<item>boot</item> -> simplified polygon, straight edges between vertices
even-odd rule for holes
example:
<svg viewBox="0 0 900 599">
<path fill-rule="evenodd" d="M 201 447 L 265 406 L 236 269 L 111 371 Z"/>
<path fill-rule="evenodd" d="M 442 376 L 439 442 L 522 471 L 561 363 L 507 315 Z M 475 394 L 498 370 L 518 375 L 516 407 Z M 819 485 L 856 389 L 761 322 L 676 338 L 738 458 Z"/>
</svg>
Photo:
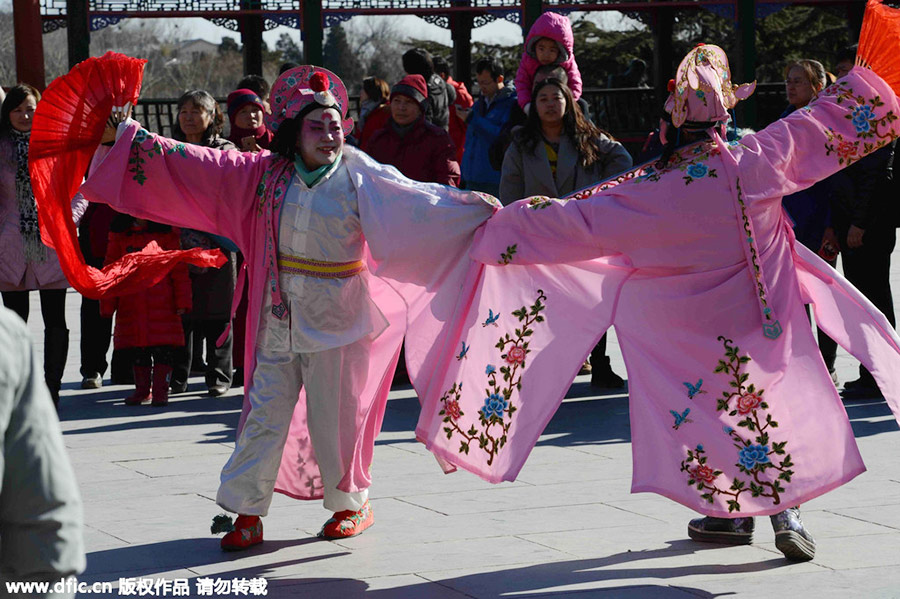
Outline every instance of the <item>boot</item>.
<svg viewBox="0 0 900 599">
<path fill-rule="evenodd" d="M 597 355 L 596 352 L 592 352 L 591 360 L 592 364 L 591 377 L 591 386 L 596 388 L 613 390 L 616 389 L 623 389 L 626 382 L 611 369 L 610 358 L 604 354 Z"/>
<path fill-rule="evenodd" d="M 814 559 L 816 545 L 813 537 L 805 528 L 800 518 L 799 507 L 792 507 L 778 514 L 770 516 L 771 521 L 775 535 L 776 548 L 780 550 L 789 561 L 808 561 Z"/>
<path fill-rule="evenodd" d="M 374 523 L 374 519 L 372 510 L 369 502 L 367 499 L 361 509 L 357 511 L 347 510 L 335 513 L 324 525 L 318 536 L 327 539 L 339 539 L 351 537 L 359 534 L 369 527 Z"/>
<path fill-rule="evenodd" d="M 152 406 L 166 406 L 168 402 L 169 385 L 172 371 L 172 366 L 165 364 L 155 364 L 153 373 L 152 402 Z"/>
<path fill-rule="evenodd" d="M 260 516 L 251 516 L 239 515 L 234 524 L 234 529 L 223 537 L 220 544 L 223 551 L 237 551 L 247 549 L 252 546 L 263 542 L 263 528 Z"/>
<path fill-rule="evenodd" d="M 58 409 L 61 383 L 67 359 L 69 340 L 69 330 L 62 327 L 45 328 L 44 339 L 44 369 L 45 381 L 55 405 Z"/>
<path fill-rule="evenodd" d="M 135 390 L 132 394 L 125 398 L 125 405 L 139 405 L 150 398 L 151 390 L 151 377 L 152 367 L 148 366 L 142 366 L 134 365 L 133 372 L 135 384 Z"/>
<path fill-rule="evenodd" d="M 688 527 L 688 536 L 695 541 L 717 543 L 729 545 L 742 545 L 751 544 L 754 527 L 754 518 L 733 518 L 706 517 L 690 520 Z"/>
<path fill-rule="evenodd" d="M 859 370 L 860 374 L 859 378 L 845 383 L 843 389 L 842 396 L 845 398 L 857 399 L 864 398 L 868 399 L 870 398 L 874 399 L 883 398 L 883 395 L 878 386 L 874 378 L 869 371 L 861 365 Z"/>
</svg>

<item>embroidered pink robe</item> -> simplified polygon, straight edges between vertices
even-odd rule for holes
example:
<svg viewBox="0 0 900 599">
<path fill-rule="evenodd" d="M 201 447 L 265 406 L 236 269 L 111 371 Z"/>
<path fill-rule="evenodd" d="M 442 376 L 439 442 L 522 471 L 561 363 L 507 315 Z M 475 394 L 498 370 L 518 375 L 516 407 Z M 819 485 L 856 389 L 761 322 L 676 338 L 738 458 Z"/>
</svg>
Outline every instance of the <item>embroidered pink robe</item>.
<svg viewBox="0 0 900 599">
<path fill-rule="evenodd" d="M 360 218 L 368 246 L 369 288 L 374 301 L 391 324 L 373 343 L 367 383 L 356 414 L 342 415 L 340 435 L 352 434 L 357 441 L 352 465 L 337 488 L 354 493 L 369 486 L 374 440 L 380 430 L 389 389 L 404 333 L 406 337 L 406 357 L 411 379 L 418 389 L 425 385 L 420 373 L 429 373 L 445 326 L 458 302 L 459 289 L 471 263 L 467 255 L 475 231 L 499 206 L 493 198 L 440 185 L 416 182 L 403 177 L 395 168 L 380 164 L 351 147 L 345 145 L 343 161 L 357 190 Z M 148 133 L 133 121 L 123 125 L 117 143 L 80 190 L 85 197 L 139 217 L 218 234 L 234 241 L 245 257 L 249 277 L 248 318 L 245 345 L 245 398 L 241 426 L 249 409 L 247 397 L 252 379 L 259 319 L 266 293 L 272 293 L 275 307 L 281 303 L 276 283 L 278 215 L 284 194 L 294 170 L 293 164 L 267 152 L 252 154 L 188 145 Z M 301 391 L 276 483 L 276 491 L 301 499 L 322 498 L 321 481 L 306 427 L 305 402 Z M 235 307 L 242 298 L 236 293 Z"/>
<path fill-rule="evenodd" d="M 538 197 L 503 208 L 479 232 L 471 255 L 486 265 L 472 271 L 455 326 L 445 341 L 460 353 L 448 352 L 426 395 L 416 435 L 438 456 L 493 482 L 514 480 L 591 349 L 610 324 L 615 326 L 629 375 L 633 462 L 632 492 L 657 492 L 704 514 L 725 517 L 772 514 L 807 501 L 854 478 L 865 470 L 846 413 L 816 346 L 803 304 L 813 302 L 817 324 L 871 370 L 896 416 L 900 416 L 900 340 L 881 313 L 834 270 L 796 242 L 781 206 L 781 196 L 803 189 L 890 141 L 900 132 L 897 97 L 875 73 L 857 68 L 805 108 L 734 144 L 702 142 L 682 148 L 663 171 L 648 164 L 561 201 Z"/>
</svg>

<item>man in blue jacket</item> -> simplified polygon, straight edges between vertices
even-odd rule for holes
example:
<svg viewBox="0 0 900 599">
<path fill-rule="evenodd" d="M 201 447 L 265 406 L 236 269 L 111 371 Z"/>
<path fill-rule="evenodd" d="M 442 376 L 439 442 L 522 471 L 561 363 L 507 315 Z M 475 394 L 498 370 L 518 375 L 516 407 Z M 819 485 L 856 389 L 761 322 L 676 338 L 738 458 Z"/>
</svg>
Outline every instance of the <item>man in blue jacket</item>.
<svg viewBox="0 0 900 599">
<path fill-rule="evenodd" d="M 504 84 L 504 77 L 499 64 L 491 58 L 482 58 L 475 64 L 476 78 L 482 93 L 471 109 L 465 110 L 457 107 L 457 113 L 468 125 L 461 169 L 465 188 L 486 192 L 499 197 L 500 171 L 493 168 L 489 156 L 490 147 L 498 137 L 509 118 L 512 110 L 516 103 L 516 94 L 513 86 Z"/>
</svg>

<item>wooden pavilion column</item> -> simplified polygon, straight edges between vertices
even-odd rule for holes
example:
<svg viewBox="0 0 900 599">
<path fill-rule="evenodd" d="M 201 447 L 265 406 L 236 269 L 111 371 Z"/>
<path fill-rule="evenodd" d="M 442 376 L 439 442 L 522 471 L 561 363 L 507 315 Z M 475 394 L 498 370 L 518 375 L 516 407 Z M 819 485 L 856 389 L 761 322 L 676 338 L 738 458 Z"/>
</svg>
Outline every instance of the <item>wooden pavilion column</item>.
<svg viewBox="0 0 900 599">
<path fill-rule="evenodd" d="M 652 107 L 652 110 L 661 110 L 668 93 L 667 88 L 668 81 L 674 77 L 676 69 L 673 40 L 675 11 L 672 7 L 660 6 L 652 13 L 651 29 L 654 43 L 653 54 L 652 86 L 655 90 L 659 106 Z"/>
<path fill-rule="evenodd" d="M 851 33 L 851 39 L 858 39 L 865 10 L 865 3 L 859 2 L 860 3 L 848 4 L 846 8 L 847 12 L 847 20 L 848 28 Z"/>
<path fill-rule="evenodd" d="M 522 21 L 523 41 L 531 27 L 538 18 L 543 13 L 542 0 L 522 0 Z"/>
<path fill-rule="evenodd" d="M 467 88 L 471 88 L 472 84 L 471 37 L 473 21 L 473 16 L 469 13 L 455 13 L 450 16 L 450 27 L 453 47 L 452 48 L 453 72 L 455 80 L 466 84 Z"/>
<path fill-rule="evenodd" d="M 67 39 L 68 61 L 70 69 L 90 56 L 90 30 L 87 0 L 66 0 Z"/>
<path fill-rule="evenodd" d="M 240 27 L 243 56 L 243 66 L 245 75 L 253 74 L 258 75 L 263 75 L 263 63 L 262 50 L 263 40 L 262 36 L 264 23 L 262 15 L 244 15 L 240 19 Z M 240 6 L 241 10 L 259 10 L 261 6 L 260 0 L 240 0 Z"/>
<path fill-rule="evenodd" d="M 321 0 L 303 0 L 302 5 L 302 33 L 304 57 L 306 64 L 322 66 L 323 62 L 324 24 L 323 22 L 322 5 Z"/>
<path fill-rule="evenodd" d="M 42 24 L 39 0 L 13 0 L 13 16 L 16 69 L 17 78 L 19 82 L 27 83 L 42 91 L 45 87 L 45 76 L 42 37 Z"/>
<path fill-rule="evenodd" d="M 756 9 L 754 0 L 737 0 L 736 12 L 738 20 L 739 40 L 740 38 L 739 69 L 732 68 L 733 78 L 738 83 L 748 83 L 756 80 L 757 53 L 756 46 Z M 737 112 L 739 113 L 738 123 L 742 126 L 747 126 L 757 129 L 769 123 L 758 123 L 758 109 L 756 96 L 752 94 L 750 98 L 739 103 Z M 736 72 L 740 77 L 733 77 Z"/>
</svg>

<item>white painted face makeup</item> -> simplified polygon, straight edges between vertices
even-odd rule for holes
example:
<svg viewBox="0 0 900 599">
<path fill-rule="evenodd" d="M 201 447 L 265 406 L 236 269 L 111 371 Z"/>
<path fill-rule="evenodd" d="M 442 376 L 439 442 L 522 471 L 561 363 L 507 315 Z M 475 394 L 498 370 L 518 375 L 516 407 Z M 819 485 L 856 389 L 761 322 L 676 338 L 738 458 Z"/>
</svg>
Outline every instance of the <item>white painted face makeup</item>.
<svg viewBox="0 0 900 599">
<path fill-rule="evenodd" d="M 333 108 L 320 108 L 312 111 L 304 117 L 297 143 L 301 157 L 306 167 L 311 170 L 333 163 L 342 151 L 344 140 L 341 117 L 337 110 Z"/>
</svg>

